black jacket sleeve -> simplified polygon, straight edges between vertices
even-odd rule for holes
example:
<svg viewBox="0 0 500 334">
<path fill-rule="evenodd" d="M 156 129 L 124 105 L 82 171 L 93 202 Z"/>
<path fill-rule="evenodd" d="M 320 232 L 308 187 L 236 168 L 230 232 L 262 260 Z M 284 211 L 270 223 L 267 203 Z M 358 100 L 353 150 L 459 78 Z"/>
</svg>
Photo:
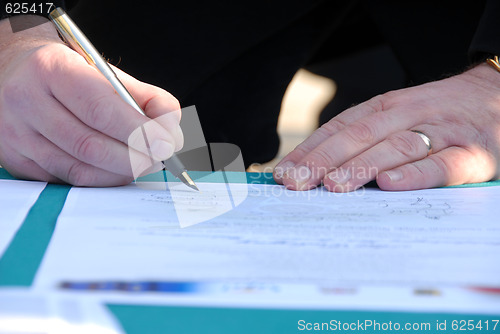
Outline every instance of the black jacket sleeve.
<svg viewBox="0 0 500 334">
<path fill-rule="evenodd" d="M 472 59 L 479 61 L 491 55 L 500 55 L 500 0 L 489 0 L 486 4 L 469 49 L 469 54 Z"/>
</svg>

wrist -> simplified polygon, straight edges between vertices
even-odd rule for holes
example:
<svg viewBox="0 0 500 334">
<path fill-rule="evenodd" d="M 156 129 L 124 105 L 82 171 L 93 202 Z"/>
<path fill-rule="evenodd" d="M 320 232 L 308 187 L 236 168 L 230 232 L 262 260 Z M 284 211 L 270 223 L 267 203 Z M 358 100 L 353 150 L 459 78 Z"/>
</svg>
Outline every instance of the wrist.
<svg viewBox="0 0 500 334">
<path fill-rule="evenodd" d="M 485 61 L 463 73 L 464 76 L 468 77 L 475 82 L 485 88 L 489 89 L 493 91 L 500 91 L 500 71 L 498 70 L 487 61 Z"/>
</svg>

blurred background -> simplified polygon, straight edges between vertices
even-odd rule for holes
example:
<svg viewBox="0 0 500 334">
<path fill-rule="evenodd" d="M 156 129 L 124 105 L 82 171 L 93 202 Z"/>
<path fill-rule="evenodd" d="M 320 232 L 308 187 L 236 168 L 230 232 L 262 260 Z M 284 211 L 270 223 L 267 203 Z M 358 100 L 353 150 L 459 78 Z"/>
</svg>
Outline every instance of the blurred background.
<svg viewBox="0 0 500 334">
<path fill-rule="evenodd" d="M 295 75 L 288 87 L 282 102 L 278 124 L 278 133 L 280 137 L 280 148 L 276 158 L 264 164 L 252 164 L 247 170 L 250 172 L 271 172 L 276 165 L 287 153 L 291 151 L 311 134 L 318 126 L 318 119 L 321 112 L 333 98 L 335 94 L 336 88 L 335 82 L 331 79 L 320 75 L 315 74 L 305 69 L 300 69 Z"/>
</svg>

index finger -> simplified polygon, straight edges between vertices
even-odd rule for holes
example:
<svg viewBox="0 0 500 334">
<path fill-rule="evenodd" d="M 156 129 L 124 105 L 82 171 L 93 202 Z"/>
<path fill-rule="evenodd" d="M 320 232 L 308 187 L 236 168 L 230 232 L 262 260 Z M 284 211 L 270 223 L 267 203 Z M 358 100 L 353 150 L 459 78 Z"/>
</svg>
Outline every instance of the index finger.
<svg viewBox="0 0 500 334">
<path fill-rule="evenodd" d="M 379 96 L 365 102 L 347 109 L 323 125 L 313 133 L 303 142 L 296 147 L 293 151 L 289 153 L 279 162 L 275 168 L 273 175 L 276 182 L 281 184 L 284 175 L 288 169 L 294 166 L 318 146 L 332 136 L 341 131 L 350 124 L 366 116 L 379 111 L 382 111 L 383 106 Z"/>
<path fill-rule="evenodd" d="M 70 50 L 64 50 L 53 63 L 48 64 L 44 74 L 49 92 L 79 119 L 88 126 L 110 137 L 127 144 L 130 133 L 151 119 L 139 113 L 120 98 L 110 83 L 96 69 L 91 66 L 77 53 Z M 152 124 L 149 128 L 148 138 L 172 142 L 172 136 L 161 126 Z"/>
</svg>

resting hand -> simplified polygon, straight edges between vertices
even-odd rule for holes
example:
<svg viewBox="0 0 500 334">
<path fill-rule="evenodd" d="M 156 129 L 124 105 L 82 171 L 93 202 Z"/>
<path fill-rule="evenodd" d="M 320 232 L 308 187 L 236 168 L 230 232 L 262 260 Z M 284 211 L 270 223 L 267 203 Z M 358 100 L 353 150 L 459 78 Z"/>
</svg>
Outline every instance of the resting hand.
<svg viewBox="0 0 500 334">
<path fill-rule="evenodd" d="M 275 180 L 292 190 L 306 190 L 316 187 L 322 182 L 328 190 L 339 192 L 352 191 L 375 179 L 382 190 L 409 190 L 486 181 L 499 178 L 500 172 L 500 74 L 485 63 L 459 75 L 414 87 L 390 92 L 373 98 L 363 103 L 346 110 L 325 124 L 284 158 L 276 167 L 274 173 Z M 411 130 L 421 131 L 431 140 L 432 152 L 428 152 L 428 147 L 420 136 Z"/>
<path fill-rule="evenodd" d="M 183 139 L 179 125 L 180 111 L 178 101 L 164 90 L 141 82 L 117 70 L 119 77 L 149 117 L 141 115 L 120 98 L 106 79 L 82 57 L 61 42 L 54 27 L 49 22 L 21 32 L 12 33 L 8 20 L 1 20 L 0 25 L 0 164 L 16 177 L 54 182 L 63 182 L 83 186 L 112 186 L 130 183 L 138 171 L 132 171 L 131 159 L 135 160 L 135 166 L 143 166 L 142 171 L 151 166 L 151 158 L 143 152 L 128 149 L 129 135 L 148 121 L 148 138 L 154 158 L 158 161 L 169 158 L 174 152 L 182 147 Z M 150 118 L 156 118 L 167 113 L 170 117 L 151 125 Z M 156 161 L 155 169 L 161 165 Z"/>
</svg>

